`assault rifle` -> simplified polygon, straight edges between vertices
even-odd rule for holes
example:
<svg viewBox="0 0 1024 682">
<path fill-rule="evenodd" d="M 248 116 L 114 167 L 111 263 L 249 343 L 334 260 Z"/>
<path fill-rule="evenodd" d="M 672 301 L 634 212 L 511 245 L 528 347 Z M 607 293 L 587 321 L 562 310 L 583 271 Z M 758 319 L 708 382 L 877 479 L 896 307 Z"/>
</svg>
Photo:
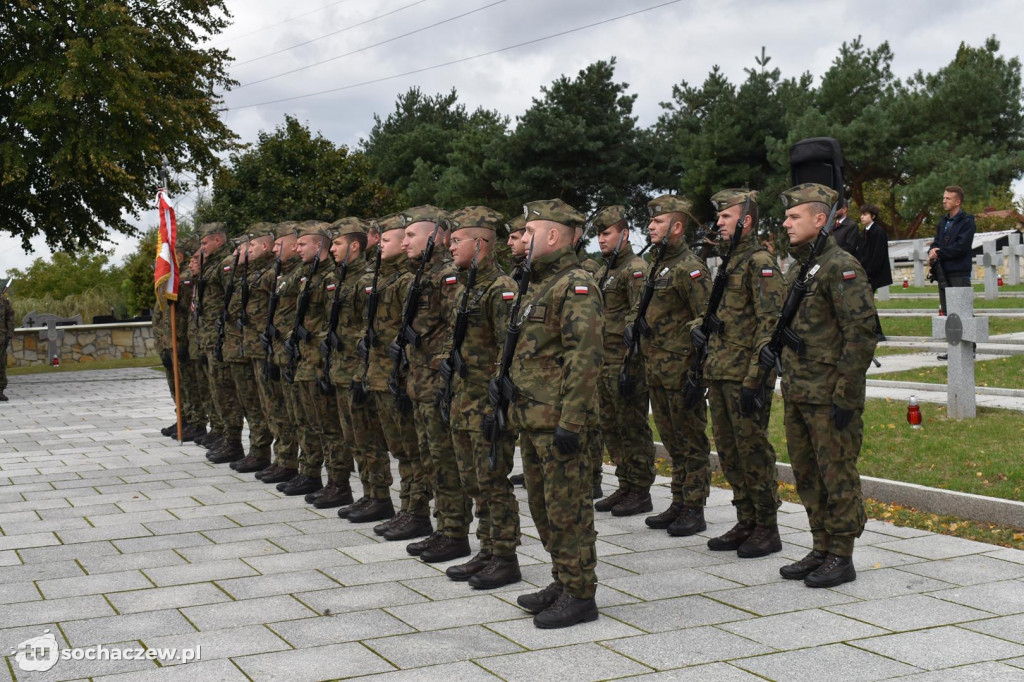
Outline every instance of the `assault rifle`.
<svg viewBox="0 0 1024 682">
<path fill-rule="evenodd" d="M 531 243 L 521 270 L 523 275 L 519 283 L 517 294 L 509 313 L 507 329 L 497 376 L 490 381 L 488 393 L 493 409 L 493 414 L 485 418 L 484 431 L 490 442 L 489 462 L 492 472 L 497 466 L 498 442 L 508 428 L 508 408 L 515 398 L 517 390 L 510 376 L 511 366 L 522 328 L 522 321 L 519 317 L 523 299 L 528 291 L 535 241 L 535 236 Z"/>
<path fill-rule="evenodd" d="M 633 324 L 626 328 L 624 339 L 626 343 L 626 350 L 618 380 L 619 394 L 624 397 L 632 396 L 635 392 L 637 380 L 631 375 L 633 358 L 640 354 L 640 336 L 650 336 L 651 330 L 646 318 L 646 314 L 655 292 L 655 283 L 659 275 L 658 271 L 663 260 L 668 246 L 668 239 L 667 234 L 662 242 L 658 245 L 655 259 L 648 274 L 637 310 L 637 315 Z"/>
<path fill-rule="evenodd" d="M 250 247 L 250 235 L 246 233 L 245 238 L 246 258 L 243 264 L 243 269 L 241 290 L 240 294 L 241 310 L 236 321 L 236 327 L 240 333 L 244 333 L 244 328 L 249 323 L 247 308 L 250 297 L 250 289 L 248 280 L 250 255 L 249 251 Z"/>
<path fill-rule="evenodd" d="M 280 380 L 280 370 L 273 362 L 273 343 L 280 335 L 273 322 L 280 299 L 277 286 L 282 267 L 282 250 L 279 246 L 275 261 L 274 270 L 274 280 L 268 303 L 268 309 L 265 321 L 265 330 L 260 334 L 259 338 L 265 353 L 262 373 L 264 381 Z"/>
<path fill-rule="evenodd" d="M 406 349 L 408 345 L 417 346 L 419 342 L 419 336 L 413 327 L 419 304 L 419 300 L 422 293 L 422 278 L 435 250 L 435 241 L 441 225 L 441 220 L 435 222 L 434 231 L 427 241 L 413 282 L 407 294 L 403 309 L 402 323 L 397 336 L 389 346 L 388 352 L 394 363 L 387 382 L 388 389 L 394 397 L 401 414 L 409 414 L 412 409 L 412 403 L 407 393 L 402 379 L 408 364 Z"/>
<path fill-rule="evenodd" d="M 225 338 L 226 327 L 230 302 L 233 296 L 235 288 L 235 281 L 237 274 L 237 267 L 240 259 L 241 251 L 240 243 L 236 248 L 228 282 L 224 290 L 224 297 L 223 306 L 219 316 L 215 323 L 215 328 L 217 332 L 217 338 L 214 350 L 214 356 L 217 361 L 224 362 L 223 351 L 223 346 Z"/>
<path fill-rule="evenodd" d="M 193 311 L 196 328 L 199 329 L 202 312 L 203 299 L 205 291 L 206 285 L 204 268 L 205 264 L 205 252 L 200 248 L 199 257 L 199 278 L 195 290 L 196 304 Z"/>
<path fill-rule="evenodd" d="M 762 409 L 766 401 L 766 383 L 773 368 L 781 374 L 781 365 L 780 358 L 783 347 L 788 346 L 799 355 L 804 355 L 806 348 L 804 342 L 791 328 L 792 323 L 807 292 L 811 279 L 821 267 L 815 261 L 824 248 L 834 227 L 836 213 L 840 205 L 838 200 L 832 206 L 824 226 L 817 236 L 812 246 L 810 256 L 802 265 L 788 293 L 779 318 L 770 340 L 759 354 L 759 362 L 758 385 L 754 401 L 756 409 Z"/>
<path fill-rule="evenodd" d="M 378 246 L 376 254 L 372 284 L 368 295 L 366 308 L 367 324 L 365 335 L 357 344 L 357 354 L 364 364 L 364 368 L 361 382 L 353 381 L 351 387 L 353 401 L 356 405 L 365 403 L 369 396 L 368 392 L 365 386 L 369 369 L 371 349 L 378 344 L 376 331 L 374 325 L 379 302 L 378 285 L 382 259 L 381 250 Z"/>
<path fill-rule="evenodd" d="M 332 356 L 335 351 L 340 351 L 342 345 L 341 340 L 337 333 L 337 327 L 339 320 L 342 301 L 340 294 L 348 272 L 349 255 L 346 251 L 346 256 L 338 267 L 338 274 L 328 320 L 326 338 L 320 343 L 320 352 L 324 359 L 321 371 L 321 375 L 318 379 L 318 387 L 321 394 L 327 396 L 334 395 L 335 389 L 330 378 Z"/>
<path fill-rule="evenodd" d="M 690 336 L 694 338 L 694 349 L 689 370 L 683 388 L 684 406 L 688 409 L 695 408 L 706 393 L 702 385 L 703 367 L 708 354 L 707 345 L 712 333 L 722 334 L 724 326 L 717 313 L 723 299 L 728 279 L 727 268 L 742 238 L 743 232 L 743 224 L 749 214 L 751 201 L 749 193 L 743 204 L 743 208 L 730 240 L 729 250 L 722 258 L 717 270 L 706 310 L 701 323 Z"/>
<path fill-rule="evenodd" d="M 295 318 L 291 335 L 286 340 L 284 346 L 288 358 L 288 362 L 283 375 L 289 383 L 294 383 L 297 366 L 302 357 L 300 343 L 309 343 L 313 336 L 304 326 L 304 319 L 309 307 L 310 289 L 314 275 L 319 265 L 324 241 L 327 237 L 322 237 L 315 255 L 307 272 L 305 284 L 298 298 L 296 309 Z"/>
<path fill-rule="evenodd" d="M 454 373 L 458 372 L 460 377 L 465 378 L 468 370 L 461 353 L 461 348 L 468 330 L 469 316 L 468 304 L 470 295 L 476 283 L 480 245 L 477 239 L 475 254 L 468 270 L 466 287 L 459 305 L 454 326 L 452 348 L 448 358 L 443 361 L 440 368 L 441 383 L 435 402 L 439 409 L 442 421 L 446 426 L 450 426 L 450 418 L 451 402 L 453 394 L 452 385 Z"/>
</svg>

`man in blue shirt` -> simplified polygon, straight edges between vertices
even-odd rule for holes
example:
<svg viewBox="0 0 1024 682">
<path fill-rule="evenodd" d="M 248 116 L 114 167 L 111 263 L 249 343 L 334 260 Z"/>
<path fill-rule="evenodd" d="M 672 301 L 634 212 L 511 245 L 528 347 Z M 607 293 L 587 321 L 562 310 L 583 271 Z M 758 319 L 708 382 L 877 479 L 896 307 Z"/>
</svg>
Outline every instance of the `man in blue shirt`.
<svg viewBox="0 0 1024 682">
<path fill-rule="evenodd" d="M 945 188 L 943 196 L 943 207 L 946 213 L 938 222 L 935 236 L 928 255 L 929 261 L 938 260 L 942 266 L 949 287 L 969 287 L 973 263 L 972 255 L 973 241 L 976 229 L 974 217 L 961 210 L 964 194 L 963 188 L 954 185 Z M 945 314 L 946 310 L 945 287 L 939 286 L 941 311 Z"/>
</svg>

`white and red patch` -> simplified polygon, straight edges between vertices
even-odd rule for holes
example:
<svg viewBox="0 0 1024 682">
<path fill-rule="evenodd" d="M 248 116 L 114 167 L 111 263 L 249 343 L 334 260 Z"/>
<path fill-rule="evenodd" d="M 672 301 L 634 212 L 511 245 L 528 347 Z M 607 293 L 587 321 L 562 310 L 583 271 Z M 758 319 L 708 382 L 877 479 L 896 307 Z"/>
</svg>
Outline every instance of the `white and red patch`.
<svg viewBox="0 0 1024 682">
<path fill-rule="evenodd" d="M 857 275 L 856 271 L 852 270 L 847 270 L 842 272 L 843 280 L 850 280 L 855 279 Z"/>
<path fill-rule="evenodd" d="M 774 275 L 774 270 L 771 268 L 762 268 L 761 271 L 761 277 L 773 277 Z"/>
<path fill-rule="evenodd" d="M 589 295 L 589 286 L 585 285 L 576 285 L 574 288 L 574 293 L 577 295 Z"/>
<path fill-rule="evenodd" d="M 701 277 L 703 273 L 698 269 L 699 270 L 694 270 L 689 273 L 690 278 L 693 280 L 697 279 Z"/>
<path fill-rule="evenodd" d="M 371 286 L 366 286 L 365 289 L 365 293 L 367 294 L 371 294 L 373 291 L 373 287 Z"/>
<path fill-rule="evenodd" d="M 502 291 L 502 301 L 509 301 L 514 300 L 515 296 L 514 292 L 510 291 Z"/>
<path fill-rule="evenodd" d="M 336 289 L 336 285 L 334 284 L 330 284 L 326 286 L 326 291 L 330 292 L 335 290 Z"/>
<path fill-rule="evenodd" d="M 444 284 L 447 285 L 452 285 L 456 283 L 457 281 L 457 277 L 453 275 L 451 276 L 447 276 L 444 280 Z"/>
<path fill-rule="evenodd" d="M 632 275 L 634 279 L 642 278 L 644 275 L 643 271 L 637 270 L 639 271 L 634 271 Z"/>
<path fill-rule="evenodd" d="M 230 272 L 232 268 L 232 266 L 230 265 L 226 265 L 223 267 L 223 271 L 226 272 Z"/>
</svg>

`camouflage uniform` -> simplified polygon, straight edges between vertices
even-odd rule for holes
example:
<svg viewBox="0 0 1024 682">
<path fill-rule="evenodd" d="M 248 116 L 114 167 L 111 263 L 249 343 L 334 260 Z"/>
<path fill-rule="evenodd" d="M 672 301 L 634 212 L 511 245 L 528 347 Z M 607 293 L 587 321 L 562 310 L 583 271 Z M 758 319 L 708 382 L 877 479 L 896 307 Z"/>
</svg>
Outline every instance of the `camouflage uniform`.
<svg viewBox="0 0 1024 682">
<path fill-rule="evenodd" d="M 14 318 L 14 310 L 6 291 L 0 294 L 0 396 L 7 387 L 7 349 L 17 325 Z M 10 280 L 4 282 L 2 288 L 6 288 Z"/>
<path fill-rule="evenodd" d="M 512 426 L 519 431 L 530 510 L 543 545 L 552 557 L 552 575 L 567 596 L 586 600 L 593 599 L 596 588 L 596 536 L 590 492 L 592 465 L 584 451 L 565 454 L 555 445 L 556 426 L 576 435 L 585 432 L 597 410 L 597 385 L 603 358 L 601 335 L 602 306 L 593 277 L 583 269 L 570 246 L 533 260 L 530 285 L 521 317 L 522 329 L 510 376 L 518 390 L 509 415 Z M 567 219 L 579 224 L 584 218 L 559 200 L 527 203 L 528 220 L 551 219 L 566 225 Z"/>
<path fill-rule="evenodd" d="M 201 342 L 199 328 L 194 313 L 198 303 L 198 289 L 199 275 L 190 275 L 188 285 L 191 289 L 188 295 L 188 322 L 187 331 L 189 360 L 186 364 L 190 366 L 190 370 L 195 380 L 195 394 L 213 433 L 222 433 L 223 424 L 213 403 L 206 367 L 207 360 Z"/>
<path fill-rule="evenodd" d="M 619 490 L 648 492 L 654 480 L 654 445 L 649 423 L 649 396 L 641 357 L 634 357 L 632 375 L 639 379 L 635 392 L 627 398 L 619 393 L 618 380 L 623 358 L 623 335 L 630 312 L 637 306 L 650 265 L 635 254 L 628 240 L 623 241 L 615 268 L 608 270 L 601 285 L 604 307 L 604 360 L 599 388 L 602 435 L 612 461 L 616 464 Z M 601 231 L 625 218 L 625 207 L 613 206 L 605 209 L 594 218 Z"/>
<path fill-rule="evenodd" d="M 776 456 L 767 435 L 770 412 L 770 400 L 762 410 L 745 417 L 740 410 L 740 388 L 758 389 L 760 369 L 757 355 L 772 337 L 785 295 L 785 284 L 774 257 L 757 239 L 755 224 L 749 234 L 740 237 L 727 268 L 727 284 L 717 315 L 722 323 L 721 331 L 709 334 L 704 374 L 709 383 L 709 398 L 714 438 L 722 469 L 731 486 L 738 522 L 743 525 L 776 526 L 776 510 L 780 505 L 775 474 Z M 750 191 L 725 190 L 712 197 L 721 210 L 743 203 Z M 774 376 L 770 376 L 768 386 L 774 386 Z"/>
<path fill-rule="evenodd" d="M 199 382 L 199 363 L 191 354 L 191 340 L 193 336 L 190 329 L 193 322 L 192 317 L 189 313 L 192 295 L 194 289 L 192 275 L 186 270 L 180 275 L 178 299 L 175 306 L 179 367 L 179 384 L 183 423 L 197 427 L 206 428 L 207 417 Z M 190 254 L 186 252 L 185 264 Z"/>
<path fill-rule="evenodd" d="M 375 324 L 379 344 L 370 350 L 370 360 L 365 384 L 376 405 L 376 410 L 391 454 L 399 463 L 401 510 L 413 516 L 426 516 L 429 512 L 430 486 L 420 458 L 418 441 L 413 415 L 401 413 L 387 385 L 394 363 L 388 352 L 388 345 L 397 335 L 401 326 L 404 303 L 413 279 L 408 258 L 403 253 L 381 264 L 377 289 L 379 300 Z M 400 216 L 393 216 L 380 221 L 381 232 L 404 228 Z"/>
<path fill-rule="evenodd" d="M 710 490 L 710 446 L 706 433 L 706 406 L 703 401 L 694 409 L 686 409 L 681 390 L 689 366 L 692 349 L 689 332 L 695 320 L 706 308 L 711 286 L 710 275 L 705 263 L 692 252 L 684 239 L 675 244 L 669 243 L 657 273 L 653 273 L 655 286 L 654 296 L 647 311 L 646 320 L 652 332 L 651 337 L 641 337 L 654 420 L 664 445 L 671 458 L 673 470 L 671 488 L 674 502 L 690 507 L 703 507 Z M 680 202 L 678 207 L 663 196 L 649 203 L 653 214 L 689 210 L 689 201 L 676 197 L 668 198 Z"/>
<path fill-rule="evenodd" d="M 595 408 L 595 414 L 590 421 L 594 426 L 587 429 L 583 439 L 583 447 L 591 463 L 592 489 L 596 495 L 601 488 L 603 477 L 603 462 L 605 446 L 602 429 L 597 414 L 597 410 L 600 406 L 599 400 Z M 579 264 L 583 269 L 590 273 L 595 281 L 600 277 L 601 265 L 593 259 L 584 255 Z"/>
<path fill-rule="evenodd" d="M 453 331 L 460 307 L 465 299 L 468 323 L 460 352 L 466 367 L 464 378 L 457 371 L 452 374 L 452 400 L 450 414 L 451 436 L 458 464 L 458 473 L 464 493 L 474 501 L 478 522 L 476 532 L 481 551 L 501 557 L 515 556 L 520 533 L 518 504 L 508 477 L 513 461 L 514 438 L 500 439 L 496 468 L 492 470 L 488 460 L 490 445 L 483 435 L 483 418 L 493 411 L 488 399 L 488 384 L 500 355 L 507 329 L 507 315 L 517 287 L 512 279 L 500 270 L 491 252 L 478 263 L 475 285 L 466 298 L 468 270 L 460 271 L 449 323 Z M 489 221 L 500 222 L 500 215 L 483 207 L 472 207 L 453 213 L 453 220 L 465 226 L 486 226 Z M 451 354 L 453 338 L 449 335 L 442 355 L 447 358 Z M 464 537 L 469 531 L 469 519 L 464 519 L 464 526 L 458 530 Z"/>
<path fill-rule="evenodd" d="M 863 435 L 862 413 L 865 399 L 865 375 L 876 345 L 873 295 L 867 276 L 855 258 L 838 247 L 831 235 L 817 261 L 819 268 L 810 279 L 808 291 L 790 328 L 807 346 L 801 355 L 785 346 L 781 355 L 783 370 L 782 381 L 787 443 L 797 488 L 808 515 L 815 550 L 846 558 L 852 555 L 855 538 L 861 536 L 866 520 L 857 462 Z M 786 192 L 790 207 L 809 200 L 806 195 L 816 186 L 801 185 Z M 830 414 L 833 407 L 854 411 L 847 428 L 837 429 Z M 805 243 L 793 249 L 793 255 L 801 262 L 810 257 L 811 243 Z M 811 199 L 825 203 L 834 201 L 835 193 L 828 189 L 827 198 Z"/>
</svg>

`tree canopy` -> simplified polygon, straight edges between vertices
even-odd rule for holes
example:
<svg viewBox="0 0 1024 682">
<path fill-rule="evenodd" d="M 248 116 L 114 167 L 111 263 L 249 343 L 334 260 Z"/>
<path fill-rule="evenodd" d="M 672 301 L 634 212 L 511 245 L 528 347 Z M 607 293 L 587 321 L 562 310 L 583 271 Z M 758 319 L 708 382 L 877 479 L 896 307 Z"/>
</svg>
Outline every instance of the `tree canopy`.
<svg viewBox="0 0 1024 682">
<path fill-rule="evenodd" d="M 51 248 L 76 250 L 100 246 L 110 230 L 127 235 L 137 232 L 128 219 L 151 207 L 161 155 L 167 155 L 172 169 L 208 178 L 219 165 L 217 154 L 233 148 L 236 137 L 218 116 L 218 92 L 234 84 L 227 74 L 228 52 L 203 45 L 227 25 L 228 14 L 224 0 L 127 0 L 95 2 L 68 2 L 60 0 L 11 0 L 0 14 L 0 84 L 0 226 L 20 238 L 27 251 L 30 238 L 42 233 Z"/>
</svg>

